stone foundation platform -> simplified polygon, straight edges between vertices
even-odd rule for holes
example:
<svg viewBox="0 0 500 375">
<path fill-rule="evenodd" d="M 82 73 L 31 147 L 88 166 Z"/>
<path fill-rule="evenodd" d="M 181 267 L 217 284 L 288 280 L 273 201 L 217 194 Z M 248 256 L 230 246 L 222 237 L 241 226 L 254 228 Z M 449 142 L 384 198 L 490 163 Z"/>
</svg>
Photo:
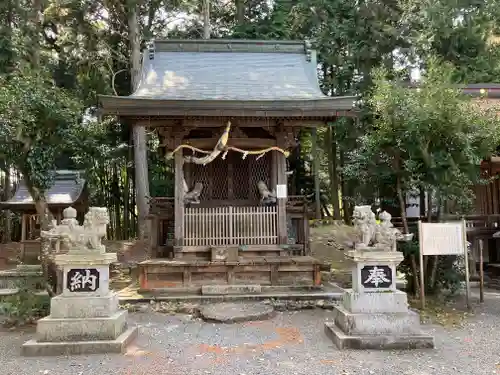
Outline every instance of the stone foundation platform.
<svg viewBox="0 0 500 375">
<path fill-rule="evenodd" d="M 434 339 L 432 336 L 421 334 L 391 334 L 371 336 L 372 335 L 347 335 L 338 328 L 335 324 L 330 322 L 331 323 L 325 323 L 325 333 L 339 349 L 372 349 L 379 350 L 410 349 L 419 349 L 434 348 Z"/>
<path fill-rule="evenodd" d="M 51 299 L 50 315 L 37 321 L 36 337 L 22 345 L 21 352 L 25 356 L 48 355 L 123 353 L 128 345 L 137 335 L 137 328 L 132 328 L 127 326 L 128 311 L 119 309 L 119 299 L 117 293 L 109 291 L 109 264 L 116 260 L 116 254 L 112 254 L 84 251 L 62 254 L 56 256 L 56 263 L 62 267 L 63 273 L 62 293 Z"/>
<path fill-rule="evenodd" d="M 434 338 L 422 332 L 420 326 L 420 317 L 418 313 L 408 309 L 406 293 L 397 290 L 384 292 L 362 293 L 347 290 L 343 296 L 341 305 L 335 307 L 333 314 L 333 322 L 325 322 L 325 333 L 329 336 L 339 349 L 411 349 L 434 348 Z"/>
<path fill-rule="evenodd" d="M 137 337 L 137 327 L 127 327 L 127 310 L 118 310 L 118 297 L 115 292 L 104 296 L 88 296 L 87 298 L 59 296 L 55 297 L 51 300 L 51 315 L 37 321 L 37 327 L 36 338 L 28 341 L 22 345 L 21 352 L 25 356 L 48 355 L 85 354 L 123 353 L 129 343 Z"/>
<path fill-rule="evenodd" d="M 21 354 L 25 356 L 49 356 L 70 355 L 91 354 L 114 353 L 120 354 L 125 353 L 127 347 L 137 336 L 138 331 L 136 326 L 127 329 L 114 340 L 75 341 L 47 342 L 42 342 L 35 340 L 30 340 L 23 344 L 21 348 Z"/>
<path fill-rule="evenodd" d="M 321 262 L 309 256 L 292 257 L 288 256 L 266 257 L 257 258 L 241 257 L 236 261 L 218 261 L 181 259 L 177 260 L 153 259 L 139 263 L 139 277 L 141 291 L 151 291 L 168 288 L 193 288 L 198 294 L 202 294 L 202 287 L 205 286 L 203 293 L 207 294 L 206 285 L 235 285 L 248 284 L 264 286 L 272 285 L 283 286 L 321 286 Z"/>
</svg>

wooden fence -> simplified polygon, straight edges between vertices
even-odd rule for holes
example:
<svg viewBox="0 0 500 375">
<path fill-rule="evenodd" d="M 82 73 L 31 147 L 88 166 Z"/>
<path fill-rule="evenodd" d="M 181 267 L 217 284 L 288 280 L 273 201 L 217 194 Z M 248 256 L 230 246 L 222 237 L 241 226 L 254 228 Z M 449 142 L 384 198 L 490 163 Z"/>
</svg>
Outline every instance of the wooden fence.
<svg viewBox="0 0 500 375">
<path fill-rule="evenodd" d="M 277 207 L 230 207 L 204 208 L 185 208 L 184 240 L 185 246 L 211 246 L 234 245 L 264 245 L 277 244 L 278 240 L 277 227 Z"/>
</svg>

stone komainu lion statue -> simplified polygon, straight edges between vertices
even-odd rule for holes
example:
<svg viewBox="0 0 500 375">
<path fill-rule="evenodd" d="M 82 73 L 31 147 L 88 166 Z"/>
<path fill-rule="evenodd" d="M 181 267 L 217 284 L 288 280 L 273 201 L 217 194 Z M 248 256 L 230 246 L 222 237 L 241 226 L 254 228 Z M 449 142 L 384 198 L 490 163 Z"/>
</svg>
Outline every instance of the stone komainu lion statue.
<svg viewBox="0 0 500 375">
<path fill-rule="evenodd" d="M 107 227 L 109 223 L 109 215 L 106 208 L 96 207 L 91 207 L 85 216 L 83 226 L 79 225 L 76 219 L 77 213 L 74 208 L 69 207 L 63 211 L 64 218 L 59 225 L 53 222 L 53 228 L 49 231 L 42 231 L 41 236 L 53 240 L 57 240 L 61 242 L 66 250 L 70 251 L 94 251 L 104 253 L 106 248 L 101 242 L 101 238 L 106 237 Z"/>
<path fill-rule="evenodd" d="M 270 191 L 265 182 L 263 181 L 259 181 L 257 185 L 259 193 L 261 197 L 260 202 L 260 204 L 266 206 L 275 205 L 277 201 L 277 199 L 276 195 L 274 191 Z"/>
<path fill-rule="evenodd" d="M 85 244 L 87 248 L 94 251 L 105 252 L 105 246 L 101 244 L 101 239 L 106 237 L 107 231 L 107 226 L 110 220 L 108 212 L 106 208 L 100 207 L 91 207 L 87 213 L 84 218 L 83 229 L 83 233 L 86 238 L 85 240 Z"/>
<path fill-rule="evenodd" d="M 375 215 L 369 205 L 362 206 L 355 206 L 353 214 L 353 223 L 356 228 L 360 231 L 361 238 L 360 245 L 365 247 L 369 246 L 373 243 L 376 231 L 377 226 L 376 219 Z"/>
</svg>

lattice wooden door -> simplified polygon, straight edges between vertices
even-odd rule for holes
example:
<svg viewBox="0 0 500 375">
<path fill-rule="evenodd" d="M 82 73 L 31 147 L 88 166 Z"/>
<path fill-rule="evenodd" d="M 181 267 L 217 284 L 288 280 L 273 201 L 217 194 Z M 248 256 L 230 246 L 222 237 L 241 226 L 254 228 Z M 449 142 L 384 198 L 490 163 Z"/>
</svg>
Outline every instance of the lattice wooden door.
<svg viewBox="0 0 500 375">
<path fill-rule="evenodd" d="M 215 160 L 211 163 L 205 166 L 192 164 L 185 164 L 186 181 L 191 189 L 196 182 L 201 182 L 204 187 L 200 199 L 202 200 L 249 200 L 256 201 L 260 199 L 257 187 L 257 183 L 262 180 L 270 187 L 271 173 L 271 154 L 269 153 L 257 160 L 255 156 L 249 156 L 243 159 L 240 153 L 230 152 L 224 160 L 220 157 Z"/>
</svg>

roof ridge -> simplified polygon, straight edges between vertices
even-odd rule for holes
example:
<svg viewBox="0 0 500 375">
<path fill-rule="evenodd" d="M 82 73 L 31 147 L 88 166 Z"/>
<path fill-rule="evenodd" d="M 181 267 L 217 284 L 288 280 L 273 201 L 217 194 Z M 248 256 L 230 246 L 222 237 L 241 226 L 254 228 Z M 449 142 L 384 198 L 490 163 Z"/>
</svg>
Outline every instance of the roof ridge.
<svg viewBox="0 0 500 375">
<path fill-rule="evenodd" d="M 296 40 L 258 40 L 236 39 L 210 39 L 206 40 L 192 39 L 169 39 L 165 40 L 154 40 L 149 43 L 149 49 L 158 52 L 242 52 L 257 53 L 261 52 L 268 53 L 286 53 L 311 54 L 311 43 L 306 40 L 302 41 Z"/>
</svg>

